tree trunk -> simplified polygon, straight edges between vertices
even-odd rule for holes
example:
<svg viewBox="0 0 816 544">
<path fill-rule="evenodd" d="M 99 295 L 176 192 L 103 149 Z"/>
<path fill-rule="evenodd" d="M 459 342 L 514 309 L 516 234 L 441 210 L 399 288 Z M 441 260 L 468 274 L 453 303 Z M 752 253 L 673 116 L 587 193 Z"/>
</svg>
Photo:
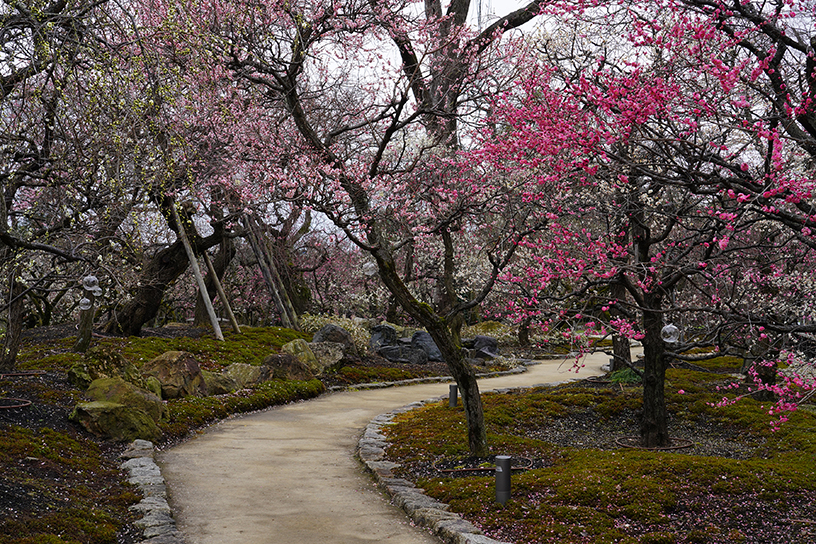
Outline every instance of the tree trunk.
<svg viewBox="0 0 816 544">
<path fill-rule="evenodd" d="M 442 355 L 458 387 L 462 400 L 465 415 L 468 434 L 468 445 L 470 453 L 475 456 L 484 457 L 489 454 L 481 397 L 475 372 L 472 366 L 464 359 L 458 331 L 451 332 L 441 321 L 436 320 L 432 323 L 422 323 L 434 340 Z"/>
<path fill-rule="evenodd" d="M 178 241 L 168 247 L 161 250 L 144 266 L 139 282 L 139 286 L 129 302 L 125 304 L 121 310 L 115 311 L 113 316 L 102 329 L 109 334 L 121 334 L 127 336 L 138 336 L 143 326 L 157 316 L 165 290 L 188 269 L 189 263 L 183 244 Z"/>
<path fill-rule="evenodd" d="M 613 348 L 613 356 L 610 371 L 614 372 L 631 366 L 631 349 L 629 339 L 618 334 L 613 334 L 612 338 Z"/>
<path fill-rule="evenodd" d="M 129 336 L 138 336 L 143 326 L 157 316 L 165 290 L 171 285 L 188 269 L 189 261 L 182 242 L 178 241 L 168 247 L 157 252 L 147 263 L 144 267 L 139 282 L 139 286 L 129 302 L 124 305 L 121 310 L 114 310 L 112 318 L 103 326 L 103 331 L 109 334 L 113 334 Z M 197 238 L 193 244 L 198 251 L 203 251 L 221 242 L 222 235 L 218 231 L 212 235 L 204 239 Z"/>
<path fill-rule="evenodd" d="M 452 376 L 456 382 L 462 398 L 466 420 L 469 450 L 472 455 L 482 457 L 488 455 L 488 448 L 482 402 L 474 369 L 464 358 L 459 333 L 464 320 L 460 313 L 444 318 L 437 314 L 428 304 L 418 301 L 403 282 L 397 272 L 393 256 L 377 230 L 372 230 L 369 235 L 373 247 L 371 254 L 376 259 L 381 279 L 403 309 L 430 333 L 440 351 Z M 452 281 L 450 260 L 447 255 L 445 264 L 447 284 Z M 445 288 L 450 302 L 456 296 L 451 284 Z M 445 234 L 446 253 L 450 254 L 450 239 Z"/>
<path fill-rule="evenodd" d="M 526 347 L 530 347 L 530 340 L 529 331 L 532 320 L 532 317 L 527 317 L 523 318 L 519 325 L 518 334 L 518 339 L 520 346 Z"/>
<path fill-rule="evenodd" d="M 448 368 L 457 384 L 461 395 L 465 411 L 469 448 L 472 455 L 481 457 L 488 455 L 488 449 L 482 404 L 475 372 L 470 364 L 465 361 L 462 352 L 460 339 L 451 330 L 444 319 L 436 315 L 429 305 L 417 301 L 402 282 L 396 272 L 393 260 L 388 251 L 381 247 L 372 253 L 377 260 L 381 278 L 402 308 L 427 330 L 440 350 Z"/>
<path fill-rule="evenodd" d="M 0 372 L 13 372 L 16 367 L 16 359 L 19 349 L 23 324 L 22 319 L 23 315 L 25 298 L 23 294 L 25 290 L 25 286 L 15 278 L 16 271 L 11 273 L 10 286 L 10 303 L 8 311 L 8 320 L 2 348 L 3 350 L 0 356 Z"/>
<path fill-rule="evenodd" d="M 641 428 L 642 445 L 646 447 L 663 447 L 669 445 L 669 439 L 667 427 L 667 416 L 664 391 L 666 366 L 664 360 L 664 346 L 661 334 L 663 322 L 661 313 L 644 310 L 644 331 L 645 335 L 643 340 L 644 354 L 643 389 L 643 410 Z"/>
</svg>

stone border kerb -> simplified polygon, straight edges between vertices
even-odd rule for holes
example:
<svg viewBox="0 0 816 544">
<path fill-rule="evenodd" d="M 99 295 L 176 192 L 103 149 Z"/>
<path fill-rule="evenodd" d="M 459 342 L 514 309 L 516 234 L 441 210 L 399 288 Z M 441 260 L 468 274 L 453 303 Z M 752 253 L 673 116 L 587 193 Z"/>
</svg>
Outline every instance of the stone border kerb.
<svg viewBox="0 0 816 544">
<path fill-rule="evenodd" d="M 183 535 L 177 530 L 167 498 L 165 480 L 159 467 L 155 462 L 155 449 L 152 442 L 145 440 L 134 440 L 120 456 L 124 460 L 120 466 L 129 473 L 128 482 L 137 486 L 143 495 L 143 499 L 128 509 L 142 513 L 142 518 L 133 523 L 143 532 L 143 539 L 139 544 L 186 544 Z"/>
</svg>

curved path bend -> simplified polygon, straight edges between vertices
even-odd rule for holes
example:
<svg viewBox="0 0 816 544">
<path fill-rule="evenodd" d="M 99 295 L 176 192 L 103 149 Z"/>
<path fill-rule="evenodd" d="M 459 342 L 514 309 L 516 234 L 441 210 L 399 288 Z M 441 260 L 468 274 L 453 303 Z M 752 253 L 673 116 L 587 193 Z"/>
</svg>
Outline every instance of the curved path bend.
<svg viewBox="0 0 816 544">
<path fill-rule="evenodd" d="M 372 542 L 394 544 L 438 544 L 439 540 L 425 530 L 412 526 L 403 512 L 389 503 L 355 457 L 356 445 L 364 427 L 376 416 L 416 401 L 447 395 L 448 383 L 434 383 L 381 389 L 331 393 L 312 400 L 278 407 L 216 424 L 194 438 L 158 455 L 177 525 L 188 544 L 361 544 Z M 608 356 L 601 353 L 584 358 L 584 367 L 576 374 L 571 359 L 548 361 L 530 367 L 529 372 L 479 380 L 481 391 L 560 382 L 602 373 L 600 366 L 608 362 Z"/>
</svg>

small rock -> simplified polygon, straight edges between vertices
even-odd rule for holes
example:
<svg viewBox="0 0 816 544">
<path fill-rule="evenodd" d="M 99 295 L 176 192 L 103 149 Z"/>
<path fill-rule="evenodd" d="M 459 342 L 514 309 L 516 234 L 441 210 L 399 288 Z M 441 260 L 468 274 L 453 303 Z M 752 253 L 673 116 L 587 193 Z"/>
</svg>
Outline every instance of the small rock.
<svg viewBox="0 0 816 544">
<path fill-rule="evenodd" d="M 345 357 L 344 345 L 336 342 L 320 341 L 322 342 L 311 342 L 309 346 L 317 361 L 317 366 L 321 369 L 317 375 L 321 375 L 327 370 L 337 367 Z"/>
<path fill-rule="evenodd" d="M 268 368 L 270 376 L 275 379 L 302 381 L 306 381 L 314 379 L 315 375 L 308 365 L 290 353 L 283 353 L 267 356 L 261 365 Z"/>
<path fill-rule="evenodd" d="M 74 409 L 69 419 L 82 425 L 85 429 L 99 437 L 111 439 L 117 441 L 131 441 L 138 438 L 155 441 L 160 438 L 161 432 L 153 418 L 139 408 L 129 407 L 122 404 L 106 401 L 95 401 L 87 403 L 79 403 Z"/>
<path fill-rule="evenodd" d="M 100 378 L 91 382 L 86 393 L 91 398 L 98 401 L 108 401 L 139 409 L 145 412 L 155 421 L 159 421 L 165 412 L 165 406 L 161 399 L 149 391 L 140 388 L 118 377 Z"/>
<path fill-rule="evenodd" d="M 397 330 L 389 325 L 384 324 L 382 325 L 378 325 L 370 329 L 371 336 L 370 343 L 370 347 L 374 352 L 378 352 L 381 347 L 396 345 L 398 340 Z"/>
<path fill-rule="evenodd" d="M 397 345 L 393 346 L 385 346 L 380 348 L 378 352 L 384 358 L 392 362 L 407 364 L 427 364 L 428 360 L 428 355 L 423 349 L 408 345 Z"/>
<path fill-rule="evenodd" d="M 359 358 L 359 354 L 354 343 L 353 338 L 349 332 L 344 328 L 334 324 L 327 324 L 314 334 L 312 341 L 314 343 L 327 342 L 340 343 L 343 347 L 344 358 L 355 359 Z"/>
</svg>

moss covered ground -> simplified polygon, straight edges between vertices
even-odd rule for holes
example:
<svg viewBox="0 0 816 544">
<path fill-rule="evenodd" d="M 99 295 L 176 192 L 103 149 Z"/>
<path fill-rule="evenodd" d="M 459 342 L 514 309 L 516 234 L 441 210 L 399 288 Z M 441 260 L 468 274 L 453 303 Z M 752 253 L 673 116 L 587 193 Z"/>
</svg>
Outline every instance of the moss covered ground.
<svg viewBox="0 0 816 544">
<path fill-rule="evenodd" d="M 495 539 L 517 543 L 710 543 L 803 544 L 816 542 L 816 419 L 808 410 L 797 411 L 781 429 L 773 432 L 767 408 L 751 398 L 721 409 L 710 405 L 724 396 L 718 387 L 731 382 L 723 373 L 732 372 L 742 361 L 722 357 L 690 369 L 670 369 L 667 374 L 667 402 L 671 417 L 670 431 L 688 437 L 694 446 L 673 451 L 649 451 L 620 447 L 615 439 L 622 431 L 636 435 L 641 389 L 633 385 L 584 383 L 512 393 L 483 395 L 492 453 L 532 459 L 536 468 L 513 475 L 513 497 L 503 507 L 495 502 L 495 481 L 491 475 L 454 477 L 434 470 L 437 460 L 468 456 L 463 411 L 440 403 L 399 416 L 395 425 L 386 427 L 390 442 L 388 458 L 401 464 L 400 475 L 415 481 L 431 496 L 445 502 Z"/>
<path fill-rule="evenodd" d="M 68 421 L 68 415 L 75 404 L 83 399 L 83 393 L 67 380 L 67 371 L 85 356 L 71 352 L 75 338 L 68 335 L 43 333 L 27 336 L 18 358 L 18 371 L 37 371 L 30 375 L 0 376 L 0 397 L 32 400 L 29 407 L 0 410 L 0 544 L 128 544 L 136 541 L 137 534 L 132 525 L 133 516 L 126 508 L 140 500 L 135 489 L 125 483 L 117 457 L 125 445 L 101 441 Z M 119 338 L 95 338 L 92 346 L 110 346 L 137 366 L 168 350 L 180 350 L 194 353 L 204 369 L 218 370 L 233 363 L 260 364 L 264 357 L 279 350 L 280 346 L 293 339 L 307 336 L 291 330 L 271 327 L 243 330 L 241 335 L 225 333 L 226 341 L 220 343 L 207 334 L 188 337 L 182 331 L 169 337 Z M 194 397 L 167 401 L 167 417 L 160 422 L 163 446 L 183 438 L 196 429 L 235 413 L 247 412 L 318 395 L 325 389 L 319 380 L 304 382 L 273 380 L 253 388 L 215 397 Z"/>
</svg>

